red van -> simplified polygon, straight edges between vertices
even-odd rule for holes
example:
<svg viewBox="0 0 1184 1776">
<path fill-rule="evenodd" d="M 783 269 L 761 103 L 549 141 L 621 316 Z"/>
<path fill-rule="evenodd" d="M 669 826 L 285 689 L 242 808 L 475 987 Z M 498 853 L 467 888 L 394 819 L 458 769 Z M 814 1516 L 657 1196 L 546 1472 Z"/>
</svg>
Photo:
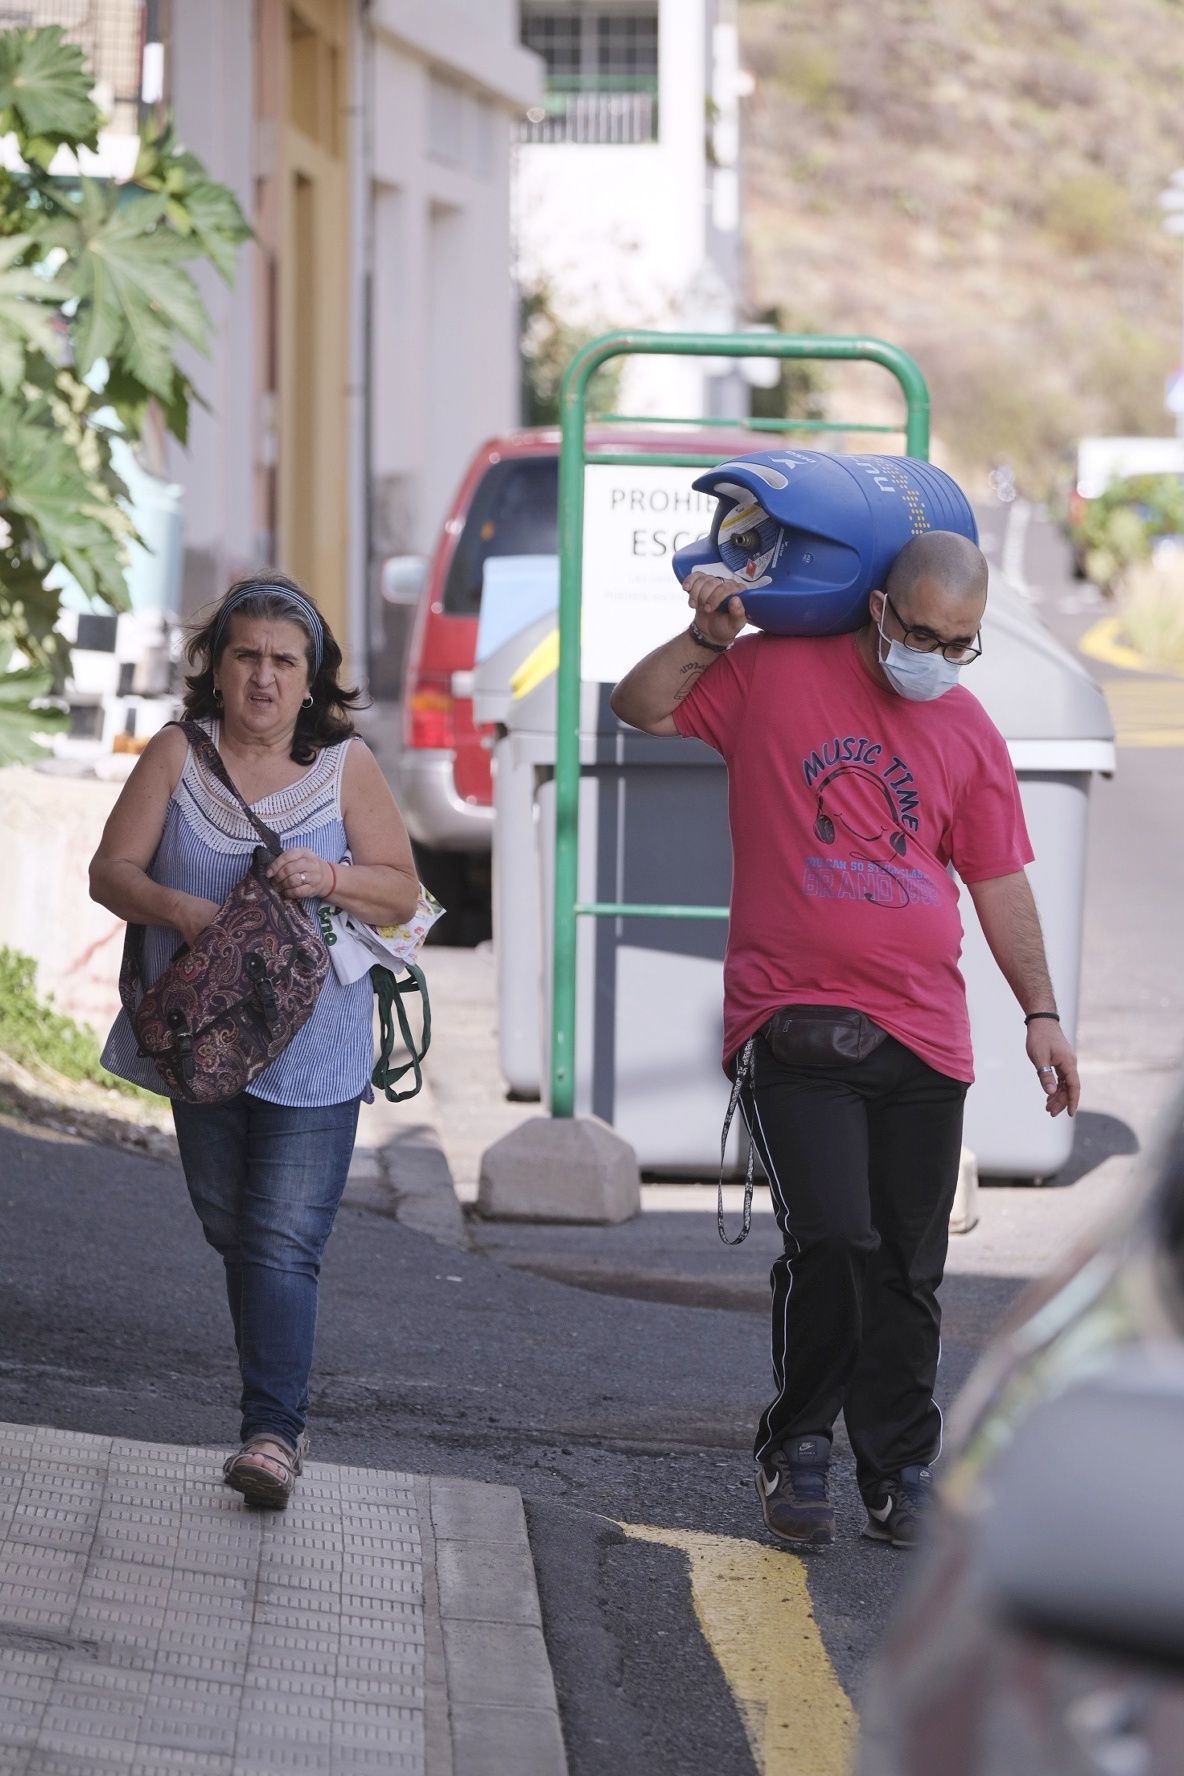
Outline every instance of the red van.
<svg viewBox="0 0 1184 1776">
<path fill-rule="evenodd" d="M 487 873 L 493 821 L 489 733 L 474 725 L 469 677 L 474 665 L 484 566 L 490 556 L 558 554 L 558 429 L 523 429 L 488 441 L 477 450 L 459 486 L 420 584 L 407 655 L 402 696 L 402 749 L 397 769 L 397 792 L 424 877 L 447 906 L 458 909 L 481 895 Z M 588 429 L 589 446 L 704 454 L 705 462 L 722 460 L 738 451 L 767 447 L 768 439 L 724 430 L 676 433 L 671 428 L 616 428 Z M 397 600 L 414 564 L 394 559 L 384 577 L 389 596 Z M 453 941 L 464 940 L 461 920 L 451 921 Z"/>
</svg>

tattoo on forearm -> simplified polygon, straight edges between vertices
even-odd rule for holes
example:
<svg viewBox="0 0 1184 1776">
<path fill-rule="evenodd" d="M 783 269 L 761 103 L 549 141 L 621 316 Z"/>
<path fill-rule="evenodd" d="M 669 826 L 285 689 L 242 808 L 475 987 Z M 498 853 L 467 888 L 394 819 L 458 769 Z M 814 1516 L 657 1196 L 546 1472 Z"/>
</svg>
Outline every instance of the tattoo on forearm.
<svg viewBox="0 0 1184 1776">
<path fill-rule="evenodd" d="M 680 703 L 690 692 L 694 685 L 696 677 L 706 669 L 706 664 L 698 661 L 690 661 L 679 668 L 679 676 L 685 680 L 676 693 L 675 702 Z"/>
</svg>

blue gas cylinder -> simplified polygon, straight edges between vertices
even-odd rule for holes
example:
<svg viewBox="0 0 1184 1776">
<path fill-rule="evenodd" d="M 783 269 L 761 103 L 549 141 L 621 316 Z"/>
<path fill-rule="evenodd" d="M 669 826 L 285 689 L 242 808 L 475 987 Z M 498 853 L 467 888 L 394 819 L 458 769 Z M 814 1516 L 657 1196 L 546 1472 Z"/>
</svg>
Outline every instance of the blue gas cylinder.
<svg viewBox="0 0 1184 1776">
<path fill-rule="evenodd" d="M 968 500 L 950 476 L 921 460 L 901 456 L 833 454 L 807 450 L 781 449 L 738 456 L 696 478 L 694 488 L 717 495 L 718 503 L 710 535 L 675 552 L 672 565 L 680 583 L 695 569 L 732 574 L 746 584 L 741 596 L 752 624 L 775 634 L 825 635 L 858 629 L 866 619 L 869 593 L 882 585 L 895 555 L 914 537 L 931 530 L 954 531 L 977 543 L 977 526 Z"/>
</svg>

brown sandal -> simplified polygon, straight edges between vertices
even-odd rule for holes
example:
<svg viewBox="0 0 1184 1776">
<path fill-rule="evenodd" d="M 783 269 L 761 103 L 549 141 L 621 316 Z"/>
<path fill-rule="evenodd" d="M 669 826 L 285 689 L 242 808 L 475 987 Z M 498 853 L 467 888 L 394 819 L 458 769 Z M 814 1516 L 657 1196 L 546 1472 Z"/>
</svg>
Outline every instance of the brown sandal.
<svg viewBox="0 0 1184 1776">
<path fill-rule="evenodd" d="M 302 1472 L 309 1441 L 307 1432 L 303 1432 L 294 1449 L 274 1433 L 259 1433 L 246 1439 L 239 1451 L 227 1458 L 224 1464 L 224 1482 L 243 1496 L 247 1503 L 264 1508 L 285 1509 L 293 1491 L 295 1480 Z"/>
</svg>

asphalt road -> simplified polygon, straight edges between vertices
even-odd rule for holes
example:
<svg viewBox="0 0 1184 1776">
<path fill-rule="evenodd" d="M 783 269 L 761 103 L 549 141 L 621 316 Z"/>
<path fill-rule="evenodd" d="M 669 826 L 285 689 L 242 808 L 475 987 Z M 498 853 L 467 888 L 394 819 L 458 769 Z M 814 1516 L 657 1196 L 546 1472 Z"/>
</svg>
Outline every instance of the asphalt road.
<svg viewBox="0 0 1184 1776">
<path fill-rule="evenodd" d="M 346 1204 L 327 1255 L 312 1416 L 316 1452 L 325 1458 L 509 1482 L 524 1492 L 573 1776 L 750 1772 L 754 1767 L 739 1707 L 697 1621 L 682 1553 L 624 1535 L 620 1522 L 764 1541 L 751 1484 L 750 1432 L 767 1384 L 765 1289 L 775 1230 L 765 1216 L 740 1252 L 723 1252 L 708 1217 L 659 1212 L 616 1230 L 485 1228 L 469 1253 L 440 1248 L 371 1208 Z M 235 1378 L 217 1261 L 204 1245 L 175 1169 L 0 1121 L 0 1418 L 151 1439 L 230 1444 Z M 947 1287 L 940 1399 L 947 1406 L 1015 1295 L 1133 1188 L 1156 1113 L 1173 1087 L 1184 984 L 1174 926 L 1184 854 L 1174 749 L 1124 749 L 1119 777 L 1094 794 L 1081 1044 L 1087 1087 L 1075 1157 L 1061 1180 L 1043 1188 L 985 1191 L 980 1229 L 953 1244 Z M 810 1599 L 834 1671 L 852 1698 L 908 1569 L 908 1555 L 859 1540 L 860 1508 L 839 1440 L 838 1542 L 807 1565 Z M 1069 578 L 1059 538 L 1030 513 L 1017 551 L 1000 510 L 984 513 L 984 536 L 993 555 L 1009 545 L 1051 626 L 1071 645 L 1096 612 Z M 773 1628 L 754 1620 L 754 1640 Z"/>
</svg>

